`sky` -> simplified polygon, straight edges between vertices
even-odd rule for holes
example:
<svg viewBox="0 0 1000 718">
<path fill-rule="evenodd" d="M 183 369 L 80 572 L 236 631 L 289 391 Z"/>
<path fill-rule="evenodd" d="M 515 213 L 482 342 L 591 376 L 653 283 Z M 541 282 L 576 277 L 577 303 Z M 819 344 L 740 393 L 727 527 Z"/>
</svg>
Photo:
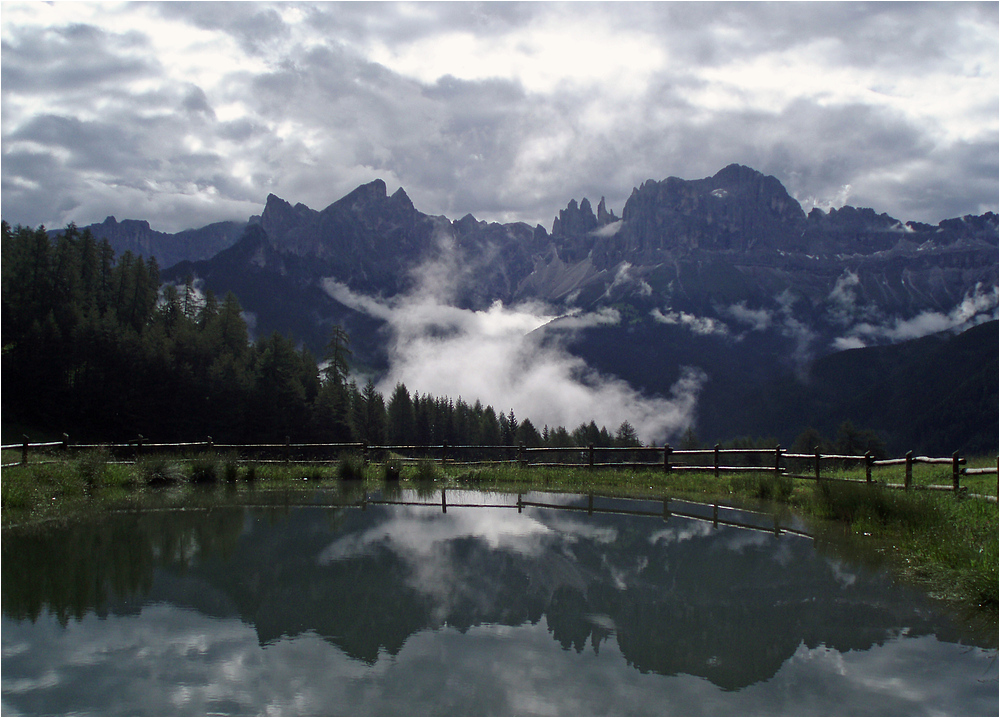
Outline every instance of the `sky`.
<svg viewBox="0 0 1000 718">
<path fill-rule="evenodd" d="M 2 3 L 0 7 L 2 127 L 2 215 L 9 223 L 53 227 L 102 221 L 106 217 L 148 219 L 154 229 L 170 232 L 260 213 L 269 192 L 320 210 L 361 184 L 381 177 L 391 192 L 402 185 L 418 209 L 429 214 L 545 225 L 573 198 L 601 199 L 619 215 L 632 189 L 648 179 L 707 177 L 735 162 L 777 177 L 805 209 L 865 205 L 900 219 L 932 222 L 998 207 L 998 3 L 395 3 Z"/>
</svg>

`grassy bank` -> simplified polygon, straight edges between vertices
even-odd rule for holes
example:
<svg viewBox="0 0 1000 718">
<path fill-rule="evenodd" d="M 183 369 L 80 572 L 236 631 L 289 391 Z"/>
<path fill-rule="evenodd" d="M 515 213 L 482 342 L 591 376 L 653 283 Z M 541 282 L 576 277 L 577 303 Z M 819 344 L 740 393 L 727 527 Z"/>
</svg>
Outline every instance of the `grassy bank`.
<svg viewBox="0 0 1000 718">
<path fill-rule="evenodd" d="M 920 585 L 933 595 L 970 610 L 996 625 L 998 598 L 998 504 L 937 491 L 888 489 L 883 484 L 902 483 L 902 467 L 882 467 L 874 473 L 875 486 L 832 480 L 820 481 L 761 473 L 713 476 L 711 472 L 664 472 L 659 469 L 642 470 L 533 467 L 526 469 L 510 464 L 475 467 L 427 462 L 406 465 L 396 461 L 364 464 L 355 456 L 328 463 L 257 463 L 240 461 L 235 455 L 201 454 L 184 459 L 151 455 L 133 463 L 115 463 L 106 451 L 94 450 L 69 460 L 54 455 L 49 461 L 4 469 L 1 484 L 3 525 L 70 515 L 83 507 L 133 505 L 169 494 L 182 502 L 200 487 L 222 485 L 233 492 L 337 486 L 348 499 L 389 486 L 405 488 L 463 488 L 509 492 L 547 491 L 633 497 L 665 497 L 757 507 L 763 501 L 793 507 L 800 516 L 838 521 L 838 551 L 872 555 L 873 550 L 903 578 Z M 949 485 L 951 481 L 950 466 L 914 466 L 913 486 Z M 997 475 L 961 477 L 967 493 L 997 495 Z M 969 466 L 996 466 L 995 457 L 971 461 Z M 847 467 L 839 475 L 858 477 L 858 470 Z"/>
</svg>

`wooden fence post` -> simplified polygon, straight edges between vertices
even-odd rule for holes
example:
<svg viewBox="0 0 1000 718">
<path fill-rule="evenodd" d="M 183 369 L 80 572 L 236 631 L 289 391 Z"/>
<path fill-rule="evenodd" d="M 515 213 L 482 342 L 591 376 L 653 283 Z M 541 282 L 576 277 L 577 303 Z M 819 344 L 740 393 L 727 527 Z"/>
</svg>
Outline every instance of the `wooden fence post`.
<svg viewBox="0 0 1000 718">
<path fill-rule="evenodd" d="M 960 485 L 960 463 L 959 452 L 957 451 L 952 454 L 952 473 L 953 491 L 958 493 Z"/>
<path fill-rule="evenodd" d="M 820 447 L 816 445 L 815 450 L 815 478 L 818 482 L 820 480 L 821 470 L 821 454 Z"/>
<path fill-rule="evenodd" d="M 206 443 L 206 447 L 208 451 L 212 451 L 214 446 L 213 437 L 209 436 L 208 435 Z"/>
<path fill-rule="evenodd" d="M 774 465 L 775 479 L 779 478 L 780 474 L 780 465 L 782 449 L 779 444 L 775 449 L 775 461 Z"/>
<path fill-rule="evenodd" d="M 717 503 L 713 505 L 713 527 L 718 529 L 718 514 L 719 506 Z"/>
<path fill-rule="evenodd" d="M 664 473 L 669 473 L 671 470 L 670 461 L 670 457 L 672 450 L 668 443 L 664 447 L 664 454 L 663 467 Z"/>
<path fill-rule="evenodd" d="M 62 436 L 63 437 L 62 444 L 62 448 L 63 453 L 68 452 L 69 444 L 69 436 L 67 433 L 63 433 Z"/>
<path fill-rule="evenodd" d="M 441 495 L 442 509 L 442 513 L 447 513 L 446 493 L 446 489 L 442 488 Z"/>
<path fill-rule="evenodd" d="M 717 477 L 719 476 L 720 461 L 720 452 L 721 446 L 717 443 L 714 448 L 714 476 Z"/>
<path fill-rule="evenodd" d="M 594 497 L 592 492 L 588 496 L 588 515 L 593 515 L 593 505 Z"/>
<path fill-rule="evenodd" d="M 594 466 L 594 445 L 589 443 L 588 448 L 588 467 L 592 469 Z"/>
<path fill-rule="evenodd" d="M 290 461 L 290 452 L 291 454 L 290 445 L 290 437 L 286 435 L 285 439 L 284 452 L 284 458 L 286 463 Z"/>
<path fill-rule="evenodd" d="M 872 482 L 872 469 L 874 458 L 871 451 L 867 451 L 864 456 L 865 460 L 866 483 L 871 484 Z"/>
<path fill-rule="evenodd" d="M 368 462 L 368 446 L 366 442 L 361 442 L 360 446 L 361 448 L 361 456 L 363 465 L 366 465 Z"/>
<path fill-rule="evenodd" d="M 669 502 L 669 498 L 663 498 L 663 520 L 668 521 L 670 517 Z"/>
<path fill-rule="evenodd" d="M 519 465 L 523 468 L 527 465 L 525 447 L 525 442 L 520 442 L 518 449 L 518 461 Z"/>
<path fill-rule="evenodd" d="M 905 458 L 906 462 L 905 464 L 904 487 L 905 491 L 911 489 L 912 478 L 913 456 L 913 450 L 906 452 Z"/>
<path fill-rule="evenodd" d="M 136 461 L 141 457 L 144 439 L 144 438 L 140 433 L 137 438 L 136 447 Z"/>
<path fill-rule="evenodd" d="M 29 437 L 27 435 L 23 435 L 22 452 L 22 456 L 21 465 L 23 466 L 28 464 L 29 441 Z"/>
</svg>

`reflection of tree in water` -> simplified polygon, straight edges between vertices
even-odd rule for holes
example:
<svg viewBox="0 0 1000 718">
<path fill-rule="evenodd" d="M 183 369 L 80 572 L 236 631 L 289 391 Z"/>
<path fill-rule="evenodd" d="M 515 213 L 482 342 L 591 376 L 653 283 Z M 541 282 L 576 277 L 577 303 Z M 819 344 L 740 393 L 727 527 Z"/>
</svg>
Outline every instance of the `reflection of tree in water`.
<svg viewBox="0 0 1000 718">
<path fill-rule="evenodd" d="M 4 530 L 2 542 L 2 610 L 11 618 L 35 621 L 44 609 L 53 614 L 64 624 L 71 618 L 80 619 L 91 611 L 105 617 L 111 605 L 119 606 L 122 599 L 145 597 L 153 589 L 154 569 L 162 567 L 181 574 L 206 557 L 229 557 L 236 548 L 243 525 L 244 510 L 240 508 L 218 508 L 205 511 L 178 511 L 106 514 L 84 520 Z"/>
<path fill-rule="evenodd" d="M 904 626 L 913 636 L 946 630 L 930 612 L 878 575 L 845 577 L 836 564 L 815 552 L 810 541 L 723 529 L 690 532 L 692 524 L 675 516 L 669 522 L 612 515 L 581 517 L 571 526 L 559 512 L 537 511 L 531 517 L 550 529 L 540 534 L 543 550 L 530 555 L 465 534 L 432 542 L 431 553 L 407 553 L 405 537 L 389 538 L 393 508 L 371 505 L 365 509 L 290 508 L 287 504 L 275 507 L 124 515 L 42 531 L 5 532 L 3 544 L 3 610 L 14 618 L 36 617 L 44 606 L 61 618 L 108 610 L 108 595 L 140 596 L 153 590 L 159 599 L 208 611 L 191 596 L 211 592 L 226 598 L 213 604 L 212 615 L 236 615 L 255 626 L 261 645 L 312 630 L 356 659 L 374 664 L 382 651 L 394 656 L 415 632 L 447 625 L 461 631 L 486 623 L 514 626 L 544 621 L 553 638 L 566 650 L 597 650 L 613 636 L 628 663 L 642 672 L 697 674 L 728 690 L 771 678 L 801 645 L 861 651 L 894 637 Z M 334 541 L 358 544 L 340 557 L 323 558 Z M 421 572 L 430 562 L 437 570 L 430 585 Z M 429 508 L 419 519 L 433 522 L 441 515 Z"/>
</svg>

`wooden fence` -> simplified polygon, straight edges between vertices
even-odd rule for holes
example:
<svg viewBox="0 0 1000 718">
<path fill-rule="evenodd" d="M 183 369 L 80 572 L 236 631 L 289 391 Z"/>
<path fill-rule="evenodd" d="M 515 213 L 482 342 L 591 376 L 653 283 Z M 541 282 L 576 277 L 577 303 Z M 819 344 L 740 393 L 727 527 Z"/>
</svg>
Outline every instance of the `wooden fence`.
<svg viewBox="0 0 1000 718">
<path fill-rule="evenodd" d="M 599 468 L 642 469 L 656 468 L 664 473 L 694 471 L 714 474 L 758 472 L 804 479 L 854 481 L 872 484 L 872 468 L 897 465 L 904 466 L 904 483 L 887 483 L 882 485 L 908 490 L 912 487 L 913 466 L 917 464 L 951 465 L 950 485 L 926 485 L 918 488 L 959 492 L 961 476 L 997 474 L 1000 481 L 1000 456 L 997 467 L 965 468 L 966 460 L 956 452 L 950 457 L 937 458 L 914 455 L 912 451 L 901 458 L 876 460 L 870 452 L 862 455 L 822 454 L 818 447 L 814 453 L 793 453 L 780 446 L 770 449 L 735 448 L 725 449 L 718 445 L 710 449 L 683 450 L 670 447 L 603 447 L 594 445 L 566 447 L 528 447 L 524 445 L 369 445 L 365 443 L 292 443 L 288 437 L 283 444 L 216 444 L 211 437 L 199 442 L 154 443 L 141 436 L 128 443 L 92 444 L 72 444 L 65 433 L 62 441 L 31 443 L 25 435 L 23 443 L 2 445 L 2 451 L 20 451 L 20 461 L 4 463 L 1 468 L 28 464 L 32 452 L 39 454 L 35 462 L 58 461 L 58 457 L 89 450 L 103 449 L 119 460 L 134 461 L 146 454 L 187 454 L 189 458 L 204 452 L 230 453 L 241 459 L 263 463 L 300 461 L 305 462 L 334 462 L 346 453 L 360 455 L 366 462 L 392 459 L 404 464 L 430 460 L 444 464 L 475 466 L 480 465 L 515 464 L 525 467 Z M 830 466 L 843 471 L 849 464 L 864 465 L 865 479 L 846 479 L 828 475 Z M 737 456 L 743 456 L 743 464 L 731 462 Z M 562 461 L 544 460 L 549 457 L 562 458 Z"/>
</svg>

